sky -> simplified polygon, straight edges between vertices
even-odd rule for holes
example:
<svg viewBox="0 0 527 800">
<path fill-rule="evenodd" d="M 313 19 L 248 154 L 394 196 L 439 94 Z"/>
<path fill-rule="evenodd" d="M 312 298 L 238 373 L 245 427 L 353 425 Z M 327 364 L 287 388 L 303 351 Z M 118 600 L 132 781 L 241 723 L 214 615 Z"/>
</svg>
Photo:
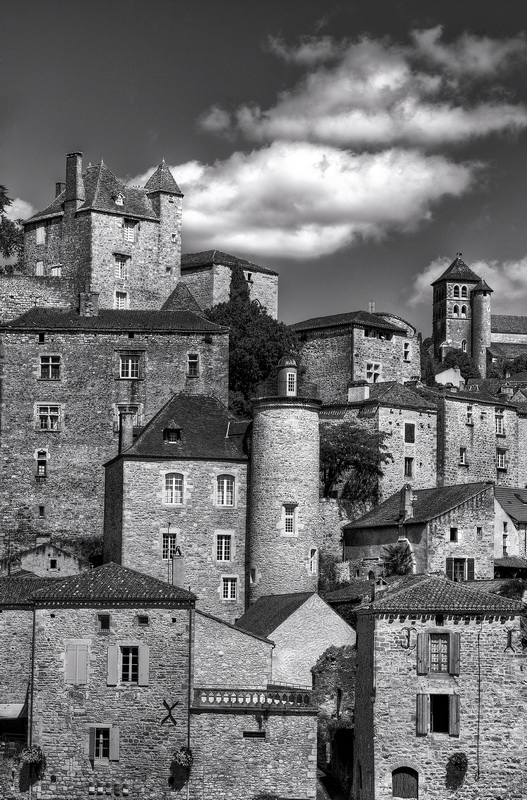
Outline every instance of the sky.
<svg viewBox="0 0 527 800">
<path fill-rule="evenodd" d="M 524 314 L 527 308 L 527 256 L 525 176 L 527 172 L 527 17 L 524 0 L 466 0 L 462 3 L 427 0 L 336 2 L 327 0 L 158 0 L 3 0 L 0 84 L 0 180 L 14 201 L 8 213 L 25 218 L 53 200 L 55 182 L 64 179 L 66 153 L 81 150 L 85 164 L 103 161 L 119 177 L 135 185 L 143 183 L 164 157 L 183 192 L 183 253 L 217 248 L 279 272 L 279 318 L 288 324 L 312 317 L 368 308 L 373 299 L 377 311 L 390 311 L 410 321 L 426 337 L 431 331 L 431 283 L 461 251 L 464 260 L 494 288 L 493 312 Z"/>
</svg>

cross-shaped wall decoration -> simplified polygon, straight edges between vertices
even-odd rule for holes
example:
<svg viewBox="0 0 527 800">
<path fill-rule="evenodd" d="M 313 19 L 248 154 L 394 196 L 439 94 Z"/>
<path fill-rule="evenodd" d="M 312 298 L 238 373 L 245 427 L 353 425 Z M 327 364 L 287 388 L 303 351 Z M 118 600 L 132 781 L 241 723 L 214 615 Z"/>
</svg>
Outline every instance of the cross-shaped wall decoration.
<svg viewBox="0 0 527 800">
<path fill-rule="evenodd" d="M 170 720 L 175 727 L 177 724 L 176 720 L 173 718 L 172 713 L 173 709 L 178 705 L 179 705 L 179 701 L 176 701 L 171 707 L 166 700 L 163 700 L 163 704 L 168 712 L 166 716 L 162 720 L 160 724 L 162 725 L 166 722 Z"/>
</svg>

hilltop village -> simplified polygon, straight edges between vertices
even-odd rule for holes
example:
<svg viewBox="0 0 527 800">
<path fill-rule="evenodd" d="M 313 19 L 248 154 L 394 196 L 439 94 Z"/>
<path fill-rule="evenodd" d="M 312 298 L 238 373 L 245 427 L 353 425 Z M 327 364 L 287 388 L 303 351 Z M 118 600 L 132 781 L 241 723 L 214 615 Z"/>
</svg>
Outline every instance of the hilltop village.
<svg viewBox="0 0 527 800">
<path fill-rule="evenodd" d="M 315 800 L 325 773 L 353 800 L 400 798 L 522 800 L 527 797 L 526 748 L 527 663 L 523 646 L 521 593 L 512 598 L 509 586 L 527 573 L 527 379 L 488 377 L 496 363 L 527 352 L 527 318 L 491 314 L 492 289 L 458 255 L 433 285 L 431 354 L 439 364 L 452 349 L 472 357 L 482 377 L 464 382 L 457 368 L 440 371 L 433 386 L 421 382 L 421 339 L 412 324 L 391 313 L 359 310 L 306 320 L 291 326 L 301 342 L 298 359 L 286 353 L 252 400 L 252 419 L 237 418 L 228 407 L 229 329 L 210 321 L 203 312 L 228 299 L 233 272 L 241 269 L 252 299 L 278 317 L 278 273 L 219 250 L 181 255 L 182 192 L 164 161 L 141 189 L 126 185 L 103 163 L 83 167 L 81 153 L 71 153 L 51 203 L 24 223 L 24 257 L 18 272 L 0 275 L 0 653 L 0 796 L 74 800 L 93 796 L 201 800 Z M 383 433 L 391 456 L 379 480 L 379 503 L 353 519 L 345 515 L 338 495 L 320 498 L 320 424 L 337 425 L 354 419 L 372 434 Z M 330 556 L 336 561 L 343 588 L 319 593 L 321 565 Z M 407 574 L 387 576 L 386 552 L 404 546 L 410 557 Z M 94 566 L 89 544 L 103 540 L 102 566 Z"/>
</svg>

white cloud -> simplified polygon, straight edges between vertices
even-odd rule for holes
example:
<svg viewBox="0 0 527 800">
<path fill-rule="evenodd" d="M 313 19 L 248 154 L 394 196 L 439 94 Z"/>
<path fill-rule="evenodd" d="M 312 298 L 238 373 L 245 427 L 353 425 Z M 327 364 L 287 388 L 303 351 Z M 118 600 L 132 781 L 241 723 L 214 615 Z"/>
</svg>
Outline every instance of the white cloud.
<svg viewBox="0 0 527 800">
<path fill-rule="evenodd" d="M 322 145 L 306 143 L 277 142 L 248 154 L 237 152 L 227 159 L 209 166 L 193 162 L 170 168 L 186 196 L 183 217 L 183 242 L 185 251 L 217 248 L 236 253 L 241 252 L 257 257 L 282 257 L 309 259 L 334 252 L 361 238 L 380 237 L 393 230 L 408 230 L 430 218 L 432 206 L 446 196 L 459 196 L 468 190 L 478 169 L 476 164 L 456 164 L 441 156 L 427 156 L 415 151 L 393 149 L 374 154 L 356 154 Z"/>
<path fill-rule="evenodd" d="M 501 262 L 495 260 L 489 261 L 478 261 L 467 263 L 471 270 L 486 281 L 494 292 L 492 296 L 492 309 L 493 313 L 524 315 L 527 298 L 527 255 L 520 259 Z M 438 257 L 433 261 L 420 273 L 415 278 L 413 292 L 408 304 L 413 307 L 424 304 L 431 305 L 432 292 L 430 284 L 440 276 L 453 260 L 453 258 Z"/>
<path fill-rule="evenodd" d="M 7 206 L 4 210 L 4 215 L 9 219 L 13 221 L 20 219 L 27 219 L 34 214 L 36 210 L 30 203 L 19 198 L 17 198 L 12 201 L 11 205 Z"/>
<path fill-rule="evenodd" d="M 232 135 L 237 132 L 249 140 L 261 143 L 279 139 L 318 142 L 345 147 L 359 145 L 376 147 L 402 145 L 429 147 L 460 142 L 505 131 L 517 132 L 527 127 L 527 108 L 499 98 L 489 100 L 481 86 L 482 80 L 505 72 L 527 57 L 527 42 L 521 35 L 505 41 L 465 35 L 449 45 L 441 42 L 441 27 L 428 30 L 412 32 L 412 44 L 403 46 L 384 40 L 378 41 L 365 37 L 354 43 L 336 43 L 328 36 L 303 40 L 297 47 L 289 47 L 279 39 L 271 39 L 271 50 L 281 57 L 305 66 L 308 71 L 295 87 L 279 94 L 275 106 L 264 110 L 257 105 L 242 105 L 231 114 L 215 105 L 200 119 L 203 130 Z M 321 66 L 320 61 L 337 61 L 329 66 Z"/>
</svg>

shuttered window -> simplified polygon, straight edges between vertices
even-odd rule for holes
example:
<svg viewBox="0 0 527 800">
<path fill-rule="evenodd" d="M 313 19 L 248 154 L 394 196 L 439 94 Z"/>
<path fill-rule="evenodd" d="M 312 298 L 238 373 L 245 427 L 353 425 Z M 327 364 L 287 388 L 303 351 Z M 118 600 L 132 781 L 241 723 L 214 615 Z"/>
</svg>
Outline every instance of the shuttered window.
<svg viewBox="0 0 527 800">
<path fill-rule="evenodd" d="M 452 675 L 459 675 L 460 669 L 460 634 L 449 632 L 422 632 L 417 635 L 417 674 L 426 674 L 430 672 L 441 673 L 448 673 Z"/>
<path fill-rule="evenodd" d="M 459 695 L 453 694 L 417 694 L 416 699 L 416 735 L 426 735 L 430 732 L 447 734 L 451 736 L 459 736 L 460 730 L 460 708 Z"/>
<path fill-rule="evenodd" d="M 89 746 L 88 744 L 89 757 L 91 761 L 100 760 L 119 761 L 119 726 L 113 726 L 104 725 L 98 726 L 94 725 L 89 727 Z"/>
<path fill-rule="evenodd" d="M 65 680 L 67 684 L 80 685 L 86 685 L 88 682 L 88 644 L 67 644 L 65 654 Z"/>
<path fill-rule="evenodd" d="M 429 696 L 426 694 L 417 694 L 417 706 L 416 729 L 417 735 L 425 735 L 428 733 L 429 723 Z"/>
<path fill-rule="evenodd" d="M 469 581 L 474 580 L 475 569 L 474 568 L 474 558 L 446 558 L 446 577 L 451 580 L 457 582 Z"/>
<path fill-rule="evenodd" d="M 113 645 L 108 647 L 107 658 L 107 685 L 114 685 L 131 683 L 140 686 L 147 686 L 149 683 L 149 646 L 142 644 L 124 643 L 120 645 Z"/>
</svg>

